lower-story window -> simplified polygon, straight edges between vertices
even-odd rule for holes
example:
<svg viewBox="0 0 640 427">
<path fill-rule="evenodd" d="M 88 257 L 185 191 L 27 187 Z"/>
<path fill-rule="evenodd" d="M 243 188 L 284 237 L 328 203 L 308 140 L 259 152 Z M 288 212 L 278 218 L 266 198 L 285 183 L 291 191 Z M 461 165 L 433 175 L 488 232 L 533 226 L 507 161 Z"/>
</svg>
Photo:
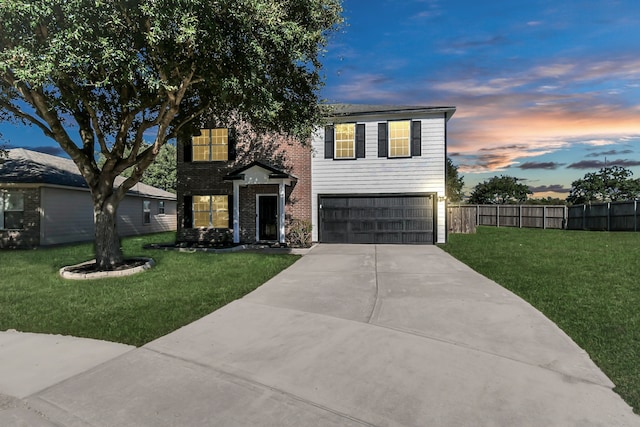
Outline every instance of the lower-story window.
<svg viewBox="0 0 640 427">
<path fill-rule="evenodd" d="M 0 229 L 24 229 L 24 194 L 21 192 L 0 192 Z"/>
<path fill-rule="evenodd" d="M 151 202 L 147 200 L 146 200 L 144 201 L 143 202 L 143 224 L 150 224 L 151 222 Z"/>
<path fill-rule="evenodd" d="M 210 196 L 193 196 L 193 227 L 218 228 L 229 228 L 229 220 L 228 197 L 227 195 L 214 195 Z"/>
</svg>

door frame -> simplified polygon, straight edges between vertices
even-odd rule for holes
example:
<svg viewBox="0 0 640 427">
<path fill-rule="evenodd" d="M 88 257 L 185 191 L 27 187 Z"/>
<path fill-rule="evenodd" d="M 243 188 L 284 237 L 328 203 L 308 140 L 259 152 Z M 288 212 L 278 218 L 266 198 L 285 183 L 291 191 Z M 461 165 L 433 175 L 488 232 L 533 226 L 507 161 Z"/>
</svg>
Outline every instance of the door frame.
<svg viewBox="0 0 640 427">
<path fill-rule="evenodd" d="M 267 196 L 276 197 L 276 218 L 275 222 L 276 226 L 276 236 L 275 241 L 279 241 L 280 236 L 280 232 L 278 224 L 279 224 L 279 214 L 280 216 L 278 198 L 279 197 L 277 193 L 261 193 L 256 195 L 256 220 L 255 224 L 256 230 L 255 239 L 256 237 L 256 242 L 260 241 L 260 197 Z"/>
</svg>

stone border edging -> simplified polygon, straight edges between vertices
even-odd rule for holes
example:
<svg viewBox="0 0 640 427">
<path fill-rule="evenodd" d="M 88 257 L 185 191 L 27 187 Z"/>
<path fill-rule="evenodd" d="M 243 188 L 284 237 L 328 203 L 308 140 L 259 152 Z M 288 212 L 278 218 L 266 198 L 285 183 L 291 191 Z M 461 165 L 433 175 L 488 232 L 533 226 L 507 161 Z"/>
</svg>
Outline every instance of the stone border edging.
<svg viewBox="0 0 640 427">
<path fill-rule="evenodd" d="M 95 259 L 75 265 L 62 267 L 59 271 L 60 276 L 65 279 L 76 280 L 82 280 L 97 279 L 113 277 L 123 277 L 139 273 L 147 270 L 156 265 L 152 258 L 146 258 L 142 257 L 140 258 L 132 258 L 136 260 L 146 260 L 145 264 L 130 269 L 111 271 L 106 271 L 87 273 L 75 273 L 68 270 L 70 269 L 93 263 L 95 263 Z"/>
</svg>

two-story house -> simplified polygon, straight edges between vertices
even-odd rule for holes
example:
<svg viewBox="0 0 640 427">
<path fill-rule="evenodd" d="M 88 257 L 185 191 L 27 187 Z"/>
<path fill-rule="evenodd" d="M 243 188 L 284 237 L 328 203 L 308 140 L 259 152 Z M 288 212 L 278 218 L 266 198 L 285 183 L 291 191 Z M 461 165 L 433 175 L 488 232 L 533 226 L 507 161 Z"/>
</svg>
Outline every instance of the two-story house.
<svg viewBox="0 0 640 427">
<path fill-rule="evenodd" d="M 446 127 L 455 107 L 383 106 L 340 104 L 334 105 L 326 126 L 317 129 L 310 138 L 310 146 L 283 139 L 276 141 L 261 140 L 256 144 L 239 143 L 237 131 L 231 128 L 208 128 L 181 142 L 178 158 L 178 241 L 208 241 L 226 239 L 235 242 L 271 241 L 285 243 L 288 221 L 294 219 L 312 221 L 312 241 L 331 243 L 404 243 L 421 244 L 444 243 L 446 238 L 445 193 Z M 237 159 L 240 152 L 252 161 Z"/>
</svg>

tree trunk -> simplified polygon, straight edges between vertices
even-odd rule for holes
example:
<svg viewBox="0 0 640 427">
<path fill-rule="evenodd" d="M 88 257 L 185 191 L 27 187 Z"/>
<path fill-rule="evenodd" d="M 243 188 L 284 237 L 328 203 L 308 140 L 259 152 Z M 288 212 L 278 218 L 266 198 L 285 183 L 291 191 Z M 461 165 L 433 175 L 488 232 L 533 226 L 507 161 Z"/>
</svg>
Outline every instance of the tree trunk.
<svg viewBox="0 0 640 427">
<path fill-rule="evenodd" d="M 97 267 L 103 271 L 107 271 L 112 270 L 123 262 L 123 255 L 120 244 L 120 238 L 117 231 L 116 220 L 117 205 L 109 202 L 101 203 L 94 203 L 95 242 L 95 251 Z"/>
</svg>

